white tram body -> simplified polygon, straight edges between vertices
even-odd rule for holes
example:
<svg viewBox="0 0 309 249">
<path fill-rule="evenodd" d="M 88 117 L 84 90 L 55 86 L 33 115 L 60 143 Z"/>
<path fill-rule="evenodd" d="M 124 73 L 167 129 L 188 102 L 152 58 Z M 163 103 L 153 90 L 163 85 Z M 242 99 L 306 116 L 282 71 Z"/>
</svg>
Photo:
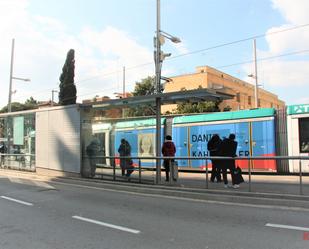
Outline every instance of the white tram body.
<svg viewBox="0 0 309 249">
<path fill-rule="evenodd" d="M 287 107 L 287 125 L 288 147 L 288 152 L 289 156 L 309 156 L 309 104 L 304 104 L 302 105 L 292 105 Z M 301 166 L 303 172 L 309 172 L 309 160 L 289 160 L 289 172 L 294 173 L 299 172 L 300 166 Z"/>
</svg>

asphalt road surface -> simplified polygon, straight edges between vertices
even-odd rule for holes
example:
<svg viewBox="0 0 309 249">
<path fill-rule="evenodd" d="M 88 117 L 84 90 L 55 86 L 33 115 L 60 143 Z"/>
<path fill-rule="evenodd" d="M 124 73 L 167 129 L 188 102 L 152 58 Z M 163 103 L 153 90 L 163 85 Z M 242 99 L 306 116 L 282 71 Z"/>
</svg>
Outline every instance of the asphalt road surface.
<svg viewBox="0 0 309 249">
<path fill-rule="evenodd" d="M 222 204 L 174 197 L 156 196 L 126 192 L 66 183 L 42 182 L 11 177 L 0 177 L 0 249 L 68 249 L 99 249 L 103 248 L 128 249 L 146 249 L 150 248 L 171 249 L 239 249 L 246 248 L 285 249 L 309 248 L 309 211 L 303 210 L 282 210 L 278 208 L 241 205 Z"/>
</svg>

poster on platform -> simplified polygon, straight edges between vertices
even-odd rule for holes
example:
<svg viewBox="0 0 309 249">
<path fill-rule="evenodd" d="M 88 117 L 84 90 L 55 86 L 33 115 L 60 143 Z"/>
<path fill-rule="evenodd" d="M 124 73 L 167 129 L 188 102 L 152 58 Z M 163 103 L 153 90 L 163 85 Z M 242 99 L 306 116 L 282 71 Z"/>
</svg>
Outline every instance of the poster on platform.
<svg viewBox="0 0 309 249">
<path fill-rule="evenodd" d="M 13 144 L 16 145 L 24 145 L 24 117 L 14 117 L 13 122 Z"/>
</svg>

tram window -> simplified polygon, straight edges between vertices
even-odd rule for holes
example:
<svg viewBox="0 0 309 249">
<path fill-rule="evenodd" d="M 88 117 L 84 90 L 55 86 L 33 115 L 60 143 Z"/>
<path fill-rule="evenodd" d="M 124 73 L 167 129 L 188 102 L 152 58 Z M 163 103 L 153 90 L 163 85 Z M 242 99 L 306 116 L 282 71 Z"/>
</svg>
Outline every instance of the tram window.
<svg viewBox="0 0 309 249">
<path fill-rule="evenodd" d="M 299 121 L 299 142 L 300 152 L 303 153 L 309 153 L 309 118 L 300 118 Z"/>
</svg>

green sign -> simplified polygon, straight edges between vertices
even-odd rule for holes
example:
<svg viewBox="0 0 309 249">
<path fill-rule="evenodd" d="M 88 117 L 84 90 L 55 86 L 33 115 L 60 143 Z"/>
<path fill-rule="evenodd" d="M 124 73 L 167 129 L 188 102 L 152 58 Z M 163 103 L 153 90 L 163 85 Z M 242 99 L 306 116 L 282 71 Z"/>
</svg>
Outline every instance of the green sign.
<svg viewBox="0 0 309 249">
<path fill-rule="evenodd" d="M 309 113 L 309 104 L 303 104 L 299 105 L 294 105 L 288 106 L 287 110 L 287 114 L 289 115 L 296 114 L 300 114 Z"/>
<path fill-rule="evenodd" d="M 24 117 L 14 117 L 13 120 L 13 144 L 16 145 L 24 145 Z"/>
</svg>

